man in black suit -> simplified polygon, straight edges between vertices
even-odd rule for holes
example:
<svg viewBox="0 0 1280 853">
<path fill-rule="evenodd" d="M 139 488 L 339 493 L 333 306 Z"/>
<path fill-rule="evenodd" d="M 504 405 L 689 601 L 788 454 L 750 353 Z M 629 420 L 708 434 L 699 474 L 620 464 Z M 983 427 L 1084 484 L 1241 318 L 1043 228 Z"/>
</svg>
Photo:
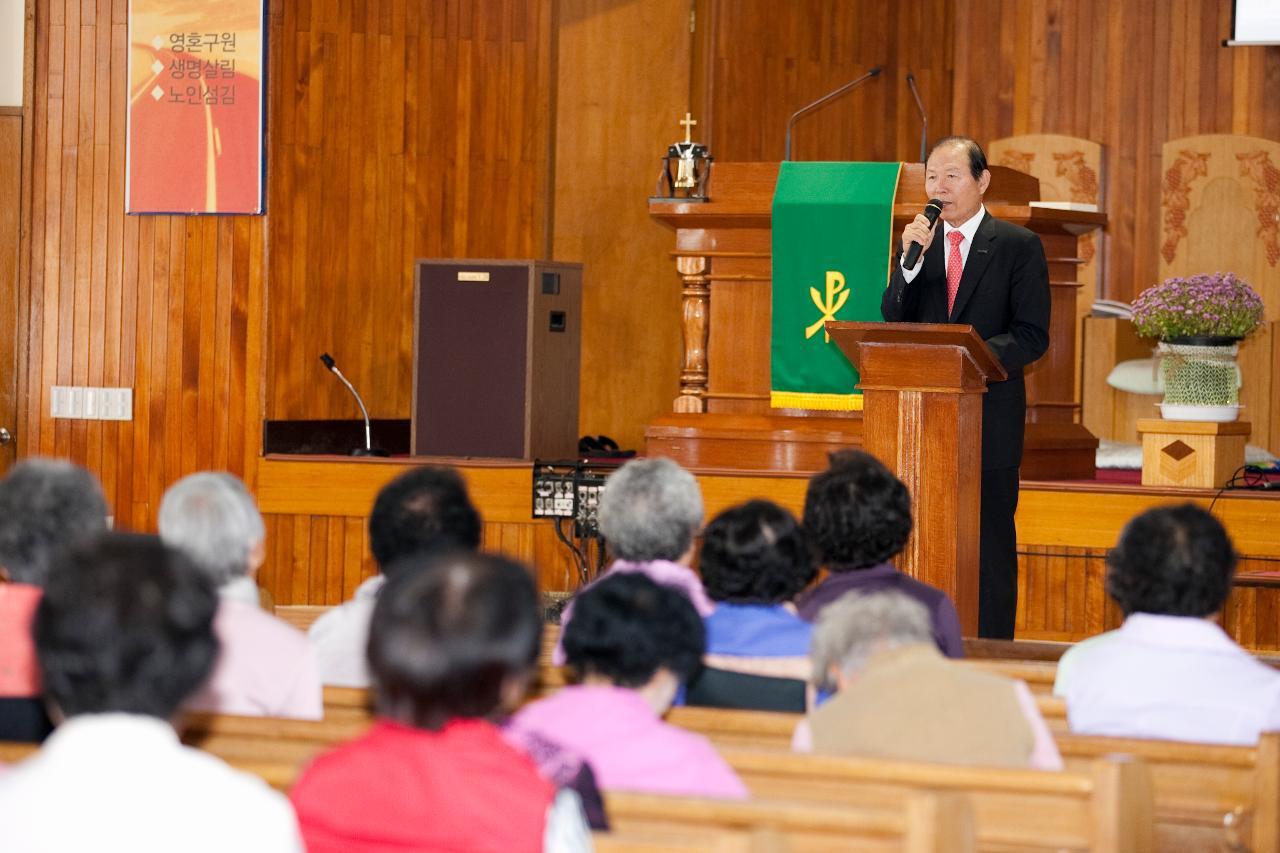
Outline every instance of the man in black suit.
<svg viewBox="0 0 1280 853">
<path fill-rule="evenodd" d="M 1049 344 L 1050 294 L 1046 257 L 1039 237 L 1027 229 L 993 218 L 981 203 L 991 177 L 982 148 L 970 138 L 948 137 L 936 143 L 927 161 L 925 187 L 928 196 L 943 201 L 942 222 L 935 230 L 921 213 L 902 232 L 902 247 L 918 242 L 926 249 L 913 270 L 904 269 L 899 255 L 882 302 L 882 313 L 886 321 L 970 324 L 987 343 L 1008 372 L 1007 380 L 990 385 L 983 401 L 981 515 L 979 597 L 979 636 L 995 638 L 1013 638 L 1017 603 L 1016 533 L 1013 521 L 1017 503 L 1025 417 L 1025 389 L 1022 370 L 1043 355 Z"/>
</svg>

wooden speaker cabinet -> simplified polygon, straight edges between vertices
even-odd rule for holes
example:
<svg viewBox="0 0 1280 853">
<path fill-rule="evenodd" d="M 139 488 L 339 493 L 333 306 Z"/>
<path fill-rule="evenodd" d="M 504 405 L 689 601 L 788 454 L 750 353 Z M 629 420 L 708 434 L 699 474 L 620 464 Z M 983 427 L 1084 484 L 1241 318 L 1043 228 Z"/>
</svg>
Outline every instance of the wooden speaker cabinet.
<svg viewBox="0 0 1280 853">
<path fill-rule="evenodd" d="M 413 455 L 513 458 L 573 458 L 577 445 L 581 321 L 582 265 L 544 261 L 431 259 L 415 263 L 415 331 L 411 441 Z"/>
</svg>

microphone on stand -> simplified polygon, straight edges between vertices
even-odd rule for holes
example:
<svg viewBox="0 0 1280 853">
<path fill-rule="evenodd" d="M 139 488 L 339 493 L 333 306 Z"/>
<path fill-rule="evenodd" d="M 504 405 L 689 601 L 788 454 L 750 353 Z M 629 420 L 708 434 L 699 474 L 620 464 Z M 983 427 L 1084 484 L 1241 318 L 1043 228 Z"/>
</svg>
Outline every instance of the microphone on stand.
<svg viewBox="0 0 1280 853">
<path fill-rule="evenodd" d="M 320 359 L 326 368 L 339 379 L 355 398 L 363 415 L 365 435 L 365 446 L 352 449 L 350 456 L 364 456 L 385 457 L 390 455 L 387 451 L 373 448 L 371 438 L 371 425 L 367 410 L 361 397 L 354 387 L 337 367 L 333 358 L 327 352 L 320 354 Z"/>
<path fill-rule="evenodd" d="M 907 248 L 903 260 L 903 267 L 908 270 L 914 269 L 924 248 L 920 242 L 912 241 Z M 929 200 L 923 212 L 930 224 L 930 229 L 934 227 L 943 207 L 941 200 L 935 198 Z"/>
<path fill-rule="evenodd" d="M 791 143 L 792 129 L 797 119 L 830 101 L 856 88 L 864 82 L 879 75 L 882 71 L 882 66 L 875 66 L 862 76 L 844 85 L 796 111 L 788 120 L 786 129 L 784 161 L 791 161 Z"/>
<path fill-rule="evenodd" d="M 913 73 L 909 71 L 906 77 L 906 81 L 915 100 L 922 122 L 922 128 L 920 146 L 920 162 L 923 163 L 927 161 L 927 115 L 920 96 Z"/>
</svg>

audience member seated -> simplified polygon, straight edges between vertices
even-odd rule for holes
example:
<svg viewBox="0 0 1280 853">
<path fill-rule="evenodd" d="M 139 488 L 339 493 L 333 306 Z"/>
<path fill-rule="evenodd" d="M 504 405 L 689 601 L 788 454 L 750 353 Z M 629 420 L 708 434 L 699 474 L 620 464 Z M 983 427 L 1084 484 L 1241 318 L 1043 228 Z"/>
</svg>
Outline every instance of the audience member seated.
<svg viewBox="0 0 1280 853">
<path fill-rule="evenodd" d="M 935 645 L 928 612 L 920 602 L 905 592 L 890 590 L 873 593 L 850 593 L 823 610 L 815 631 L 812 654 L 814 683 L 836 694 L 810 714 L 797 730 L 794 747 L 802 751 L 972 765 L 1062 769 L 1061 756 L 1029 690 L 1023 682 L 969 668 L 946 659 Z"/>
<path fill-rule="evenodd" d="M 598 508 L 599 529 L 614 559 L 606 573 L 642 573 L 658 583 L 683 590 L 701 616 L 708 616 L 716 607 L 708 597 L 697 574 L 689 567 L 695 551 L 695 537 L 701 525 L 704 512 L 702 496 L 695 477 L 669 458 L 631 460 L 608 477 Z M 573 616 L 574 603 L 570 600 L 561 616 L 562 629 Z M 553 662 L 559 666 L 565 662 L 563 644 L 559 643 L 553 653 Z"/>
<path fill-rule="evenodd" d="M 173 484 L 163 497 L 158 514 L 159 534 L 166 544 L 179 549 L 216 585 L 220 600 L 215 626 L 221 649 L 210 679 L 186 707 L 191 710 L 243 715 L 317 719 L 323 718 L 323 699 L 315 652 L 302 632 L 261 609 L 255 577 L 265 558 L 265 526 L 255 503 L 241 481 L 229 473 L 205 472 L 187 476 Z"/>
<path fill-rule="evenodd" d="M 1071 731 L 1086 734 L 1254 745 L 1261 731 L 1280 730 L 1280 674 L 1241 649 L 1213 620 L 1228 598 L 1237 558 L 1231 540 L 1218 520 L 1198 506 L 1187 504 L 1149 510 L 1131 520 L 1107 558 L 1107 590 L 1126 617 L 1120 628 L 1073 645 L 1059 662 L 1055 693 L 1065 698 Z"/>
<path fill-rule="evenodd" d="M 371 619 L 379 593 L 395 563 L 405 558 L 457 549 L 475 551 L 481 541 L 481 519 L 469 497 L 465 483 L 455 469 L 439 466 L 424 466 L 407 471 L 386 485 L 376 497 L 369 520 L 370 548 L 380 573 L 360 584 L 351 600 L 320 616 L 307 632 L 318 654 L 322 684 L 335 686 L 368 687 L 371 681 L 365 652 Z"/>
<path fill-rule="evenodd" d="M 106 531 L 107 506 L 98 483 L 87 470 L 68 462 L 33 457 L 15 465 L 0 483 L 0 740 L 37 742 L 43 740 L 53 728 L 40 695 L 41 683 L 30 629 L 51 560 L 57 551 Z"/>
<path fill-rule="evenodd" d="M 235 771 L 213 756 L 182 745 L 169 722 L 211 671 L 218 647 L 213 622 L 218 603 L 214 587 L 182 554 L 150 536 L 108 534 L 54 560 L 33 628 L 46 694 L 59 725 L 39 752 L 0 778 L 0 845 L 6 853 L 172 853 L 201 853 L 302 851 L 297 824 L 287 801 L 257 778 Z"/>
<path fill-rule="evenodd" d="M 704 588 L 717 607 L 704 621 L 708 637 L 703 671 L 687 686 L 686 704 L 804 712 L 812 625 L 799 617 L 790 601 L 813 580 L 817 570 L 805 533 L 791 513 L 768 500 L 757 500 L 723 511 L 706 526 L 698 564 Z"/>
<path fill-rule="evenodd" d="M 832 454 L 829 469 L 813 477 L 807 487 L 802 524 L 829 576 L 797 601 L 800 616 L 813 623 L 825 607 L 850 591 L 873 592 L 896 589 L 919 601 L 930 615 L 933 637 L 940 650 L 949 657 L 963 657 L 963 646 L 958 616 L 953 603 L 944 592 L 899 572 L 890 562 L 906 544 L 912 529 L 910 497 L 906 486 L 876 458 L 862 451 L 844 451 Z"/>
<path fill-rule="evenodd" d="M 502 558 L 459 552 L 419 571 L 406 571 L 388 580 L 376 602 L 368 648 L 378 720 L 366 734 L 319 757 L 306 769 L 291 793 L 309 853 L 362 853 L 366 851 L 531 851 L 589 849 L 590 840 L 578 800 L 570 791 L 558 794 L 527 756 L 510 743 L 493 721 L 519 702 L 535 672 L 542 629 L 537 591 L 528 570 Z"/>
<path fill-rule="evenodd" d="M 705 647 L 703 623 L 682 589 L 658 584 L 637 571 L 608 575 L 581 591 L 575 598 L 575 615 L 561 633 L 569 665 L 581 676 L 581 682 L 522 708 L 512 720 L 512 728 L 534 731 L 586 757 L 603 789 L 724 798 L 746 798 L 746 788 L 706 739 L 662 721 L 681 684 L 697 672 Z"/>
</svg>

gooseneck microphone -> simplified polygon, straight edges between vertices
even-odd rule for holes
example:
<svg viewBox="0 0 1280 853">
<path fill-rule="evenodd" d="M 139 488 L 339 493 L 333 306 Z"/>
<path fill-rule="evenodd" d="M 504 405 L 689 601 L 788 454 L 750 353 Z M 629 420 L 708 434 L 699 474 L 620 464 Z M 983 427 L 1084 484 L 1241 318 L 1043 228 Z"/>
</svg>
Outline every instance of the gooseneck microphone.
<svg viewBox="0 0 1280 853">
<path fill-rule="evenodd" d="M 914 269 L 923 250 L 922 244 L 913 240 L 909 245 L 903 259 L 903 267 L 908 270 Z M 934 227 L 941 213 L 943 204 L 941 200 L 934 198 L 929 200 L 923 212 L 929 222 L 930 230 Z"/>
<path fill-rule="evenodd" d="M 883 71 L 882 66 L 875 66 L 863 75 L 801 108 L 791 115 L 787 122 L 786 129 L 784 152 L 784 161 L 791 161 L 791 145 L 792 129 L 795 123 L 799 118 L 832 100 L 856 88 L 866 81 L 879 75 Z"/>
<path fill-rule="evenodd" d="M 387 451 L 373 448 L 371 438 L 371 422 L 365 405 L 360 395 L 338 368 L 333 358 L 327 352 L 320 354 L 320 359 L 326 368 L 338 378 L 354 397 L 362 413 L 365 432 L 365 447 L 352 449 L 350 456 L 388 456 Z"/>
<path fill-rule="evenodd" d="M 913 96 L 922 122 L 922 126 L 920 146 L 920 162 L 924 164 L 927 160 L 927 129 L 928 125 L 926 112 L 919 93 L 913 73 L 909 71 L 906 77 L 906 81 Z"/>
</svg>

